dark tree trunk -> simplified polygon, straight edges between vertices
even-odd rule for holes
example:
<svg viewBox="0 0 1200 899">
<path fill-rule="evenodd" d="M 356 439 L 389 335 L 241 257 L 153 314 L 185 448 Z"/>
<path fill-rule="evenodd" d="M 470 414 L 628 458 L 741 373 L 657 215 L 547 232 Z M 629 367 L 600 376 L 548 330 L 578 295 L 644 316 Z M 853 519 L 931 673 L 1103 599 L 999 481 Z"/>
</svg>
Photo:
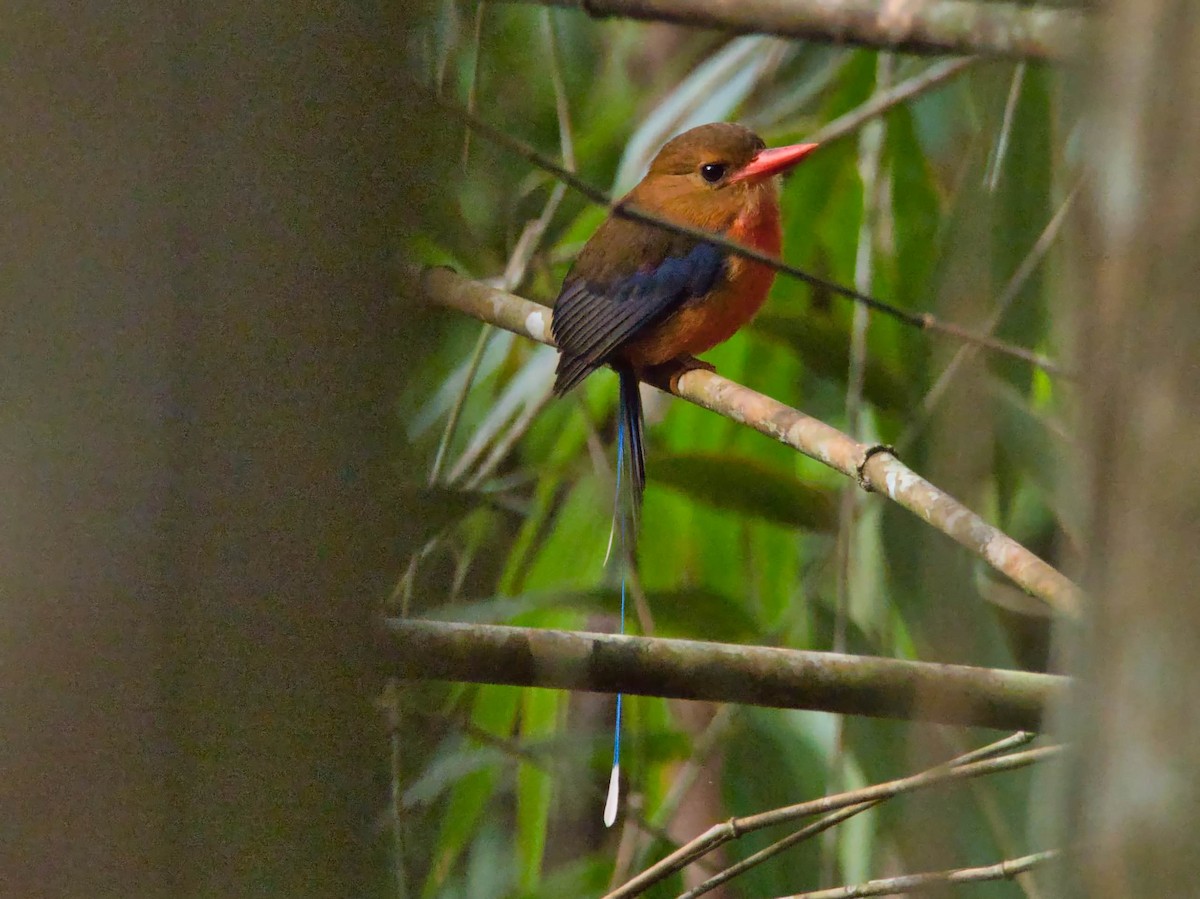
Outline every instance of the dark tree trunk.
<svg viewBox="0 0 1200 899">
<path fill-rule="evenodd" d="M 0 463 L 5 483 L 0 514 L 0 809 L 0 893 L 16 896 L 372 895 L 387 867 L 377 820 L 386 797 L 387 743 L 373 701 L 380 684 L 368 665 L 370 615 L 391 586 L 403 522 L 387 474 L 396 450 L 385 446 L 401 342 L 417 346 L 396 327 L 389 272 L 412 186 L 434 182 L 403 162 L 417 157 L 403 141 L 429 142 L 428 131 L 406 119 L 400 76 L 410 4 L 137 3 L 105 12 L 80 4 L 26 4 L 5 14 L 4 138 L 0 142 L 0 411 Z"/>
<path fill-rule="evenodd" d="M 1083 362 L 1089 399 L 1093 527 L 1088 578 L 1092 604 L 1077 670 L 1083 685 L 1071 722 L 1080 760 L 1071 772 L 1066 837 L 1078 847 L 1077 868 L 1069 872 L 1067 895 L 1100 899 L 1134 896 L 1180 896 L 1194 894 L 1200 875 L 1195 836 L 1200 827 L 1200 550 L 1200 478 L 1195 459 L 1200 436 L 1200 62 L 1200 10 L 1191 0 L 1119 0 L 1109 5 L 1090 92 L 1090 129 L 1086 138 L 1092 178 L 1081 258 L 1084 335 Z"/>
</svg>

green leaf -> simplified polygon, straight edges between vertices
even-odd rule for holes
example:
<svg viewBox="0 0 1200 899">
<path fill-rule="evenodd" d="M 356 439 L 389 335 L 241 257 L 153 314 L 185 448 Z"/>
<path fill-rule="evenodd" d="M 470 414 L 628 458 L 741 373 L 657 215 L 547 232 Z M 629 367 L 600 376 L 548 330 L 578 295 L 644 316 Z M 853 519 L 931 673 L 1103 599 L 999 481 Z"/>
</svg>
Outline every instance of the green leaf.
<svg viewBox="0 0 1200 899">
<path fill-rule="evenodd" d="M 989 383 L 995 417 L 997 438 L 1005 458 L 1044 493 L 1044 499 L 1067 528 L 1077 535 L 1083 532 L 1083 510 L 1071 489 L 1067 474 L 1073 448 L 1063 428 L 1048 415 L 1033 408 L 1027 399 L 1006 381 L 994 376 Z"/>
<path fill-rule="evenodd" d="M 546 847 L 553 786 L 552 774 L 540 766 L 522 760 L 518 766 L 517 785 L 517 817 L 516 842 L 518 861 L 518 879 L 521 889 L 534 889 L 540 880 L 543 856 Z M 562 691 L 530 689 L 522 692 L 521 732 L 523 740 L 534 740 L 551 736 L 555 733 L 566 693 Z"/>
<path fill-rule="evenodd" d="M 829 238 L 830 218 L 845 219 L 852 235 L 856 235 L 861 208 L 860 184 L 856 168 L 856 150 L 853 140 L 843 140 L 825 147 L 787 177 L 781 197 L 781 209 L 784 226 L 782 257 L 800 266 L 815 269 L 813 257 L 821 237 Z M 870 96 L 875 84 L 875 53 L 871 51 L 852 52 L 848 62 L 839 69 L 834 85 L 823 105 L 822 118 L 828 121 L 858 106 Z M 786 276 L 776 279 L 781 283 L 780 296 L 790 298 L 809 291 L 808 286 Z M 854 255 L 854 239 L 837 249 Z M 858 211 L 851 215 L 842 211 L 848 206 L 857 206 Z M 838 277 L 844 273 L 817 272 Z M 839 230 L 843 222 L 838 222 L 831 230 Z"/>
<path fill-rule="evenodd" d="M 498 817 L 491 817 L 486 820 L 472 844 L 469 854 L 465 861 L 456 866 L 454 878 L 447 886 L 444 899 L 505 899 L 513 894 L 516 875 L 511 847 L 512 833 L 507 821 Z"/>
<path fill-rule="evenodd" d="M 803 729 L 792 725 L 793 714 L 747 708 L 739 717 L 739 724 L 727 743 L 722 783 L 727 814 L 738 816 L 759 812 L 819 796 L 824 792 L 825 759 Z M 817 883 L 820 841 L 811 840 L 747 871 L 739 880 L 743 896 L 776 896 L 795 892 L 798 885 Z M 747 857 L 780 838 L 781 834 L 767 830 L 744 835 L 729 846 L 730 862 Z"/>
<path fill-rule="evenodd" d="M 557 866 L 545 876 L 536 890 L 523 893 L 520 899 L 561 899 L 566 896 L 598 896 L 605 893 L 612 873 L 613 861 L 610 852 L 604 851 L 580 858 L 573 858 Z"/>
<path fill-rule="evenodd" d="M 807 485 L 789 474 L 772 469 L 755 460 L 737 456 L 713 454 L 677 454 L 654 458 L 649 468 L 650 482 L 682 492 L 697 501 L 717 509 L 760 518 L 790 527 L 831 534 L 836 525 L 836 502 L 832 491 Z"/>
<path fill-rule="evenodd" d="M 453 870 L 463 851 L 476 832 L 499 783 L 499 770 L 496 765 L 467 774 L 455 784 L 445 805 L 430 872 L 426 880 L 422 894 L 427 899 L 436 895 L 441 885 Z M 471 719 L 475 725 L 497 736 L 508 737 L 515 719 L 519 689 L 484 684 L 477 691 Z"/>
<path fill-rule="evenodd" d="M 421 542 L 435 535 L 446 527 L 467 515 L 481 506 L 489 504 L 488 498 L 482 494 L 437 486 L 409 488 L 401 492 L 401 505 L 405 510 L 406 517 L 421 524 Z"/>
<path fill-rule="evenodd" d="M 1051 133 L 1053 116 L 1047 83 L 1051 75 L 1043 66 L 1027 65 L 1011 128 L 1007 156 L 1003 162 L 998 190 L 994 253 L 994 270 L 997 286 L 1006 284 L 1035 243 L 1052 215 L 1050 204 L 1053 183 Z M 1047 328 L 1047 307 L 1042 296 L 1042 275 L 1036 271 L 1000 323 L 997 336 L 1021 346 L 1036 347 L 1045 335 Z M 990 359 L 992 369 L 1001 372 L 1017 389 L 1027 390 L 1032 376 L 1032 367 L 1020 361 L 1004 357 Z M 1012 76 L 1012 72 L 1005 72 L 1001 87 L 1007 92 Z"/>
<path fill-rule="evenodd" d="M 927 309 L 935 298 L 935 286 L 932 282 L 936 258 L 942 243 L 938 236 L 942 218 L 942 206 L 929 164 L 915 129 L 912 112 L 903 106 L 890 112 L 887 121 L 887 151 L 890 157 L 892 186 L 892 215 L 895 226 L 895 247 L 894 262 L 897 272 L 896 299 L 909 308 Z"/>
<path fill-rule="evenodd" d="M 812 311 L 802 315 L 791 315 L 766 312 L 754 319 L 753 328 L 767 337 L 792 347 L 811 371 L 842 384 L 846 383 L 849 367 L 849 333 L 844 323 L 826 314 Z M 887 365 L 876 354 L 868 353 L 864 384 L 864 397 L 881 411 L 902 412 L 911 406 L 912 392 L 910 386 L 901 374 Z"/>
<path fill-rule="evenodd" d="M 739 600 L 703 586 L 649 591 L 647 597 L 655 622 L 657 636 L 740 642 L 758 633 L 758 624 Z M 476 602 L 444 606 L 426 612 L 427 617 L 470 623 L 497 623 L 530 618 L 532 614 L 549 609 L 571 609 L 596 613 L 615 613 L 619 602 L 619 587 L 609 586 L 586 590 L 566 591 L 548 590 L 507 597 L 502 596 Z"/>
<path fill-rule="evenodd" d="M 761 629 L 743 603 L 717 591 L 698 587 L 652 593 L 648 597 L 655 623 L 657 636 L 710 640 L 722 642 L 740 642 L 753 638 Z"/>
<path fill-rule="evenodd" d="M 585 476 L 576 482 L 559 508 L 539 547 L 531 557 L 522 582 L 524 589 L 542 589 L 560 585 L 568 589 L 584 589 L 593 587 L 602 575 L 611 511 L 612 498 L 609 489 L 601 490 L 596 476 Z"/>
<path fill-rule="evenodd" d="M 443 747 L 421 774 L 404 792 L 402 800 L 405 809 L 430 804 L 451 789 L 465 777 L 486 768 L 502 763 L 506 758 L 499 749 L 492 747 L 475 747 L 465 748 L 461 745 L 456 749 Z"/>
<path fill-rule="evenodd" d="M 887 119 L 886 148 L 891 176 L 891 220 L 894 226 L 894 251 L 889 258 L 880 258 L 880 267 L 891 270 L 894 286 L 888 299 L 913 311 L 932 311 L 936 302 L 940 256 L 945 242 L 940 234 L 943 224 L 943 205 L 932 168 L 917 133 L 913 113 L 906 106 L 892 110 Z M 922 383 L 930 347 L 928 334 L 886 316 L 874 316 L 872 323 L 873 348 L 878 338 L 884 338 L 893 352 L 890 357 L 906 385 Z"/>
<path fill-rule="evenodd" d="M 437 895 L 442 884 L 452 871 L 457 860 L 478 826 L 495 790 L 498 778 L 497 770 L 492 766 L 466 775 L 456 783 L 442 813 L 441 825 L 430 871 L 421 896 L 429 899 Z"/>
<path fill-rule="evenodd" d="M 530 555 L 534 550 L 538 536 L 546 526 L 547 522 L 553 511 L 553 502 L 562 484 L 562 478 L 552 473 L 539 479 L 531 501 L 529 511 L 510 550 L 499 580 L 498 588 L 501 593 L 516 592 L 523 588 Z"/>
</svg>

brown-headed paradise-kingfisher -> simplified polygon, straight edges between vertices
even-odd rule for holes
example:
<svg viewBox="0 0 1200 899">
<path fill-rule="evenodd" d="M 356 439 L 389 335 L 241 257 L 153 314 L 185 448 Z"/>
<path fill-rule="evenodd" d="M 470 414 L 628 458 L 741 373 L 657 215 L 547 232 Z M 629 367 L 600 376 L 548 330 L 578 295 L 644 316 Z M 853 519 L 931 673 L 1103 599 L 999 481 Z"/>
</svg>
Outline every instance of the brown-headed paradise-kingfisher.
<svg viewBox="0 0 1200 899">
<path fill-rule="evenodd" d="M 618 508 L 620 477 L 627 445 L 635 519 L 645 482 L 645 454 L 639 381 L 650 369 L 669 365 L 677 372 L 708 366 L 693 357 L 728 339 L 754 316 L 766 299 L 775 271 L 709 242 L 616 214 L 612 214 L 587 242 L 567 276 L 554 308 L 552 331 L 561 352 L 553 391 L 562 396 L 600 366 L 611 365 L 619 375 L 618 453 Z M 713 233 L 775 257 L 780 253 L 781 229 L 776 177 L 813 152 L 816 143 L 769 149 L 754 132 L 738 124 L 716 123 L 693 128 L 668 141 L 657 154 L 643 180 L 620 202 L 660 218 Z M 604 822 L 610 826 L 616 818 L 621 701 L 618 694 L 614 758 Z M 621 620 L 624 631 L 625 592 L 622 582 Z"/>
<path fill-rule="evenodd" d="M 644 449 L 639 381 L 649 368 L 673 364 L 680 370 L 704 365 L 693 358 L 727 339 L 752 318 L 764 302 L 774 278 L 775 270 L 710 243 L 615 214 L 608 218 L 585 245 L 565 280 L 555 306 L 551 327 L 560 351 L 554 391 L 562 396 L 600 366 L 611 365 L 619 374 L 622 435 L 628 440 L 636 497 L 644 488 Z M 816 143 L 769 149 L 755 133 L 738 124 L 716 123 L 693 128 L 667 142 L 655 157 L 645 178 L 620 202 L 667 220 L 710 232 L 776 257 L 782 241 L 776 177 L 815 150 Z"/>
</svg>

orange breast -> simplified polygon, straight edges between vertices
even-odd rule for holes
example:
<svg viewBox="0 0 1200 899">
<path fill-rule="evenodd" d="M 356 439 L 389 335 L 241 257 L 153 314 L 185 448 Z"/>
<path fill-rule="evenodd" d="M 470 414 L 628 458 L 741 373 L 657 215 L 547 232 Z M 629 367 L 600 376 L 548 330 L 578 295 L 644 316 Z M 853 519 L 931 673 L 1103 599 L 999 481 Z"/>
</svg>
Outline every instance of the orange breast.
<svg viewBox="0 0 1200 899">
<path fill-rule="evenodd" d="M 764 303 L 775 276 L 774 269 L 732 254 L 727 259 L 725 276 L 710 293 L 689 303 L 662 323 L 626 346 L 624 353 L 626 359 L 636 367 L 658 365 L 684 355 L 698 355 L 728 339 L 754 316 Z M 736 218 L 727 234 L 730 239 L 774 256 L 779 256 L 781 244 L 780 216 L 775 196 L 767 196 Z"/>
</svg>

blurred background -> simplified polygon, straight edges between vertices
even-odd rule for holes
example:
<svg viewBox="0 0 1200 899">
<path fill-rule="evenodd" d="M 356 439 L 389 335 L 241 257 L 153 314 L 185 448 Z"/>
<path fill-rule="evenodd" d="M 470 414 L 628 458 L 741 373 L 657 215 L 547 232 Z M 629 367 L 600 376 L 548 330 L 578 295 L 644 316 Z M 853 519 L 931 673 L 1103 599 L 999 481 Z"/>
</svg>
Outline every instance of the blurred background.
<svg viewBox="0 0 1200 899">
<path fill-rule="evenodd" d="M 547 305 L 604 213 L 530 161 L 468 131 L 446 105 L 467 109 L 617 197 L 633 186 L 662 142 L 696 123 L 740 120 L 772 144 L 829 139 L 783 183 L 784 258 L 809 272 L 1022 350 L 994 351 L 855 307 L 842 297 L 781 275 L 756 322 L 706 357 L 722 374 L 868 441 L 892 444 L 905 463 L 1093 591 L 1085 628 L 1052 627 L 1048 612 L 914 516 L 760 434 L 655 391 L 646 392 L 650 455 L 631 633 L 1078 674 L 1085 685 L 1054 725 L 1081 748 L 1064 778 L 1020 771 L 892 801 L 756 868 L 710 895 L 773 897 L 912 871 L 985 865 L 1078 838 L 1085 847 L 1061 881 L 1027 876 L 969 887 L 979 897 L 1182 895 L 1197 876 L 1189 839 L 1200 804 L 1193 727 L 1197 483 L 1186 450 L 1194 436 L 1195 244 L 1200 205 L 1191 51 L 1200 28 L 1186 2 L 1112 3 L 1085 65 L 924 55 L 609 18 L 533 3 L 217 3 L 103 11 L 45 4 L 6 15 L 6 137 L 0 144 L 1 464 L 6 476 L 0 531 L 1 896 L 596 897 L 716 822 L 910 774 L 1003 735 L 993 731 L 627 696 L 623 818 L 609 831 L 600 822 L 614 713 L 611 695 L 390 679 L 374 648 L 384 615 L 614 632 L 621 585 L 605 560 L 611 514 L 616 377 L 600 371 L 567 399 L 549 399 L 555 352 L 422 302 L 400 263 L 438 264 Z M 669 897 L 782 835 L 750 833 L 647 894 Z"/>
</svg>

